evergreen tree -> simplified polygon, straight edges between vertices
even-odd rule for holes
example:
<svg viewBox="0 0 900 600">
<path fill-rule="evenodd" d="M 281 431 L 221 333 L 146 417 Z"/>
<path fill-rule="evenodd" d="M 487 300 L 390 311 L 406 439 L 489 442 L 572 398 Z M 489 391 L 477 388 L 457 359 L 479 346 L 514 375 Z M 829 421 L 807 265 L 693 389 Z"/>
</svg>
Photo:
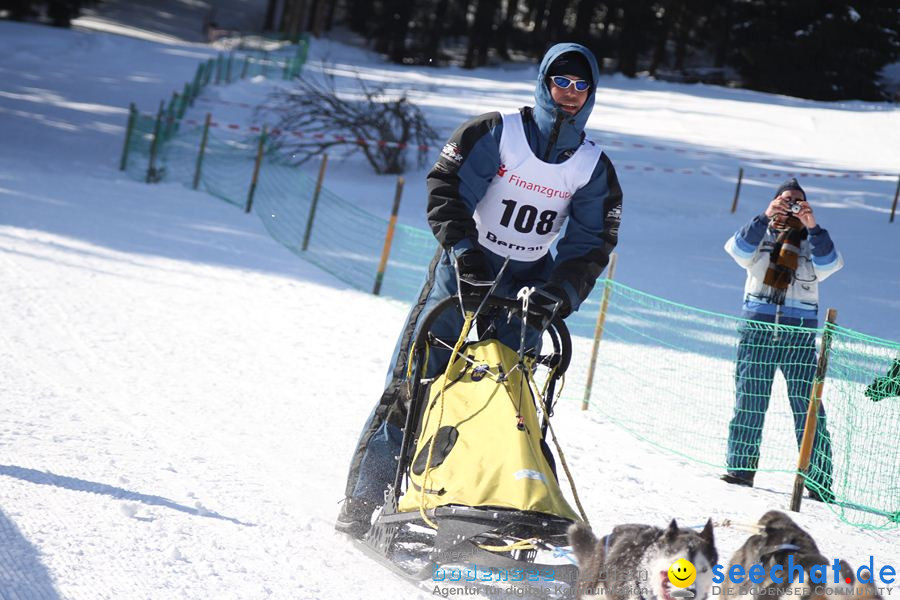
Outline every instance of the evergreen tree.
<svg viewBox="0 0 900 600">
<path fill-rule="evenodd" d="M 886 65 L 896 60 L 900 54 L 900 36 L 898 30 L 900 11 L 895 2 L 885 3 L 874 0 L 861 0 L 851 3 L 840 0 L 755 0 L 739 5 L 733 39 L 735 45 L 734 62 L 743 77 L 745 86 L 755 89 L 814 99 L 831 100 L 853 98 L 871 100 L 881 99 L 883 94 L 878 81 L 878 72 Z"/>
</svg>

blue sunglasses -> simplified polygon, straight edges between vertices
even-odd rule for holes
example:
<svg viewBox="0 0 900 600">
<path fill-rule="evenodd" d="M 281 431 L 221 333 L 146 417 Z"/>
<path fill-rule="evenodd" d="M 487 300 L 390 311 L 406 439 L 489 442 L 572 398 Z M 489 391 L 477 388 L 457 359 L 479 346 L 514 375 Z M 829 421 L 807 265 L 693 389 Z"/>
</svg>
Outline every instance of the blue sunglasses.
<svg viewBox="0 0 900 600">
<path fill-rule="evenodd" d="M 566 89 L 573 85 L 574 85 L 576 91 L 583 92 L 590 88 L 590 84 L 584 80 L 576 80 L 563 76 L 553 76 L 549 78 L 555 86 L 561 89 Z"/>
</svg>

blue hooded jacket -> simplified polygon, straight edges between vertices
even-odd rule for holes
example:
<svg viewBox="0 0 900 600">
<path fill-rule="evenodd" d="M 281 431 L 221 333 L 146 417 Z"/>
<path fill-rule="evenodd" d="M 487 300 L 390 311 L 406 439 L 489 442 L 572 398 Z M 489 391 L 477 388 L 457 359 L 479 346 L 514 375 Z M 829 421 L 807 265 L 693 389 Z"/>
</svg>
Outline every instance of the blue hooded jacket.
<svg viewBox="0 0 900 600">
<path fill-rule="evenodd" d="M 459 254 L 475 247 L 485 253 L 492 265 L 499 264 L 500 258 L 479 245 L 473 213 L 500 167 L 499 143 L 503 130 L 502 116 L 496 111 L 470 119 L 453 133 L 427 177 L 427 216 L 434 235 L 445 250 Z M 602 153 L 587 184 L 573 194 L 564 233 L 557 240 L 555 257 L 546 257 L 553 265 L 511 262 L 508 268 L 514 278 L 519 273 L 542 279 L 533 281 L 532 285 L 547 285 L 565 293 L 573 311 L 588 296 L 617 243 L 621 212 L 622 194 L 614 168 L 606 154 Z M 562 163 L 572 155 L 585 140 L 584 128 L 593 109 L 599 70 L 593 54 L 586 47 L 573 43 L 560 43 L 550 48 L 541 61 L 536 82 L 534 106 L 520 109 L 526 136 L 531 150 L 539 159 L 556 164 Z M 560 55 L 572 51 L 581 53 L 590 65 L 594 83 L 582 108 L 573 116 L 554 103 L 547 85 L 547 69 Z"/>
<path fill-rule="evenodd" d="M 535 123 L 539 131 L 538 147 L 531 146 L 536 156 L 543 158 L 547 152 L 547 143 L 551 138 L 556 119 L 560 120 L 558 135 L 550 155 L 555 148 L 557 156 L 564 151 L 577 149 L 583 140 L 585 126 L 594 106 L 595 99 L 596 83 L 599 79 L 599 70 L 594 56 L 589 50 L 580 44 L 570 43 L 559 43 L 550 48 L 544 56 L 540 65 L 534 95 L 536 104 L 532 110 Z M 587 99 L 581 109 L 574 115 L 565 112 L 554 102 L 547 84 L 547 72 L 550 66 L 558 57 L 569 52 L 579 52 L 588 60 L 592 73 L 592 79 L 595 83 L 589 90 Z M 554 160 L 549 162 L 562 162 L 562 160 Z"/>
</svg>

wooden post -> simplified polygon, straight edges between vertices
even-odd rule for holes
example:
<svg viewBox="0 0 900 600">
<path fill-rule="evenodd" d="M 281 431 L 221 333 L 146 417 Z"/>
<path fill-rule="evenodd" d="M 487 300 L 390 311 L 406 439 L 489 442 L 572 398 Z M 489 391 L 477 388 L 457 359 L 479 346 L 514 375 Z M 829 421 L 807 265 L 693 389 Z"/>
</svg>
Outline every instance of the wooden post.
<svg viewBox="0 0 900 600">
<path fill-rule="evenodd" d="M 155 161 L 158 148 L 158 142 L 160 133 L 161 123 L 164 107 L 164 101 L 160 101 L 160 103 L 154 128 L 153 138 L 151 143 L 148 168 L 146 176 L 146 183 L 150 183 L 154 180 L 156 176 Z"/>
<path fill-rule="evenodd" d="M 125 139 L 120 164 L 120 170 L 123 171 L 126 169 L 130 145 L 130 140 L 137 114 L 137 110 L 134 103 L 130 103 L 129 108 L 129 115 L 127 123 Z"/>
<path fill-rule="evenodd" d="M 208 85 L 212 79 L 212 75 L 215 63 L 215 59 L 210 58 L 207 62 L 207 67 L 204 82 L 204 86 Z"/>
<path fill-rule="evenodd" d="M 817 425 L 818 414 L 828 363 L 833 327 L 836 321 L 837 310 L 829 307 L 826 317 L 813 385 L 811 392 L 799 453 L 797 470 L 790 505 L 790 511 L 799 512 L 801 504 L 806 473 L 810 465 Z"/>
<path fill-rule="evenodd" d="M 743 175 L 743 169 L 744 168 L 740 167 L 737 181 L 736 188 L 731 209 L 731 214 L 735 214 L 738 203 L 740 191 Z"/>
<path fill-rule="evenodd" d="M 898 182 L 893 201 L 890 218 L 889 222 L 893 223 L 897 207 L 898 203 L 898 197 L 900 197 L 900 176 L 898 176 Z"/>
<path fill-rule="evenodd" d="M 258 180 L 259 173 L 263 156 L 266 137 L 266 127 L 263 127 L 259 141 L 257 154 L 251 183 L 248 193 L 248 197 L 245 209 L 245 213 L 250 213 L 252 208 L 253 199 Z"/>
<path fill-rule="evenodd" d="M 246 77 L 248 71 L 249 61 L 249 55 L 245 55 L 244 61 L 242 69 L 240 78 L 243 79 Z"/>
<path fill-rule="evenodd" d="M 394 200 L 388 225 L 381 257 L 372 293 L 376 296 L 380 294 L 382 284 L 389 256 L 396 224 L 398 212 L 405 180 L 403 176 L 399 176 L 397 181 Z"/>
<path fill-rule="evenodd" d="M 284 66 L 282 73 L 282 79 L 286 80 L 290 77 L 288 77 L 290 65 L 290 61 L 291 62 L 289 57 L 285 57 L 285 61 Z"/>
<path fill-rule="evenodd" d="M 223 67 L 223 54 L 219 53 L 216 60 L 216 69 L 215 84 L 220 84 L 222 75 Z"/>
<path fill-rule="evenodd" d="M 227 83 L 231 83 L 231 78 L 233 61 L 234 57 L 234 52 L 232 51 L 229 55 L 228 62 L 227 60 L 226 74 L 225 78 Z"/>
<path fill-rule="evenodd" d="M 600 311 L 598 313 L 596 324 L 593 344 L 582 405 L 582 410 L 587 410 L 591 394 L 596 361 L 597 357 L 599 344 L 603 334 L 605 322 L 617 260 L 617 253 L 612 253 L 610 258 Z"/>
<path fill-rule="evenodd" d="M 263 53 L 262 62 L 262 75 L 264 78 L 267 76 L 268 64 L 268 51 L 264 51 Z"/>
<path fill-rule="evenodd" d="M 211 121 L 211 113 L 207 113 L 205 120 L 199 152 L 196 162 L 195 171 L 192 188 L 196 190 L 198 187 L 201 175 L 203 161 L 208 139 L 208 133 Z"/>
<path fill-rule="evenodd" d="M 307 251 L 310 239 L 316 210 L 328 161 L 328 154 L 324 152 L 322 159 L 314 193 L 311 204 L 303 239 L 301 246 L 301 251 Z"/>
</svg>

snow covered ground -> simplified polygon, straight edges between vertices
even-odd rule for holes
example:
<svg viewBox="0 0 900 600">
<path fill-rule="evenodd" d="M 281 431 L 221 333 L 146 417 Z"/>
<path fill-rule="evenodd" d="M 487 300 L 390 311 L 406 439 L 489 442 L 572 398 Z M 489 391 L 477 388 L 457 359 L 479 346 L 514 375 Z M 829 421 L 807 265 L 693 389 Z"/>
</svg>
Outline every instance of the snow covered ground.
<svg viewBox="0 0 900 600">
<path fill-rule="evenodd" d="M 0 22 L 0 238 L 0 577 L 0 598 L 427 598 L 362 557 L 332 530 L 350 451 L 377 394 L 406 306 L 351 290 L 270 240 L 260 222 L 211 197 L 174 184 L 149 186 L 129 180 L 116 171 L 129 101 L 149 112 L 192 77 L 198 61 L 215 53 L 205 46 Z M 890 104 L 818 103 L 749 92 L 606 77 L 591 126 L 619 168 L 626 195 L 618 278 L 629 285 L 703 308 L 731 312 L 738 308 L 743 275 L 720 248 L 728 234 L 762 207 L 779 179 L 747 178 L 737 216 L 728 213 L 737 165 L 753 166 L 753 172 L 801 163 L 807 168 L 889 172 L 898 165 L 900 113 Z M 708 517 L 753 522 L 768 508 L 785 508 L 790 482 L 776 476 L 762 477 L 754 490 L 736 489 L 718 481 L 713 471 L 647 447 L 613 425 L 566 406 L 557 421 L 584 504 L 597 531 L 625 522 L 702 524 Z M 900 241 L 887 216 L 897 179 L 804 179 L 817 214 L 844 254 L 848 267 L 823 286 L 824 305 L 839 307 L 843 325 L 900 340 Z M 313 54 L 410 88 L 445 134 L 469 114 L 529 104 L 534 68 L 521 65 L 473 71 L 399 68 L 347 45 L 317 40 Z M 899 532 L 865 532 L 842 525 L 826 507 L 806 502 L 796 520 L 814 535 L 825 555 L 900 568 Z M 357 158 L 332 164 L 326 185 L 382 216 L 387 213 L 394 181 L 369 174 Z M 420 173 L 409 173 L 402 220 L 421 226 L 424 184 Z M 266 80 L 210 90 L 209 101 L 264 98 Z M 742 543 L 746 533 L 725 527 L 716 531 L 723 562 Z M 645 170 L 648 166 L 695 170 L 691 175 Z M 235 111 L 222 116 L 247 120 L 252 115 Z"/>
</svg>

